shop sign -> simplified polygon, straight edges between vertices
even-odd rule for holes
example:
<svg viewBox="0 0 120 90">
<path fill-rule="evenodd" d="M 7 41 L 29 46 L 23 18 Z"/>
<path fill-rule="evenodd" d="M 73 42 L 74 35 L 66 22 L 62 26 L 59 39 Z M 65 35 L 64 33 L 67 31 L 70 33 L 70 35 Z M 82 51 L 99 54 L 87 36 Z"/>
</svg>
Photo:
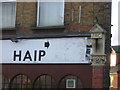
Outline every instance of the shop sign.
<svg viewBox="0 0 120 90">
<path fill-rule="evenodd" d="M 87 42 L 86 38 L 82 37 L 76 37 L 72 38 L 57 38 L 39 39 L 21 39 L 17 41 L 19 42 L 13 42 L 10 40 L 2 40 L 2 52 L 1 50 L 2 57 L 2 61 L 1 59 L 0 63 L 23 63 L 27 64 L 48 63 L 89 63 L 88 59 L 87 61 L 86 58 L 86 40 Z"/>
</svg>

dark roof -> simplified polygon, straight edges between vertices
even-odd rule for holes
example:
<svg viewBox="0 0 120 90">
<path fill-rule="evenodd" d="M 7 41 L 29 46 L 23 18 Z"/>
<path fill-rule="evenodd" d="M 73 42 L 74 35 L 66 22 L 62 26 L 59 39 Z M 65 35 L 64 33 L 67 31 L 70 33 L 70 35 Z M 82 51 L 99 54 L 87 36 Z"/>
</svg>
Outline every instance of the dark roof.
<svg viewBox="0 0 120 90">
<path fill-rule="evenodd" d="M 115 51 L 116 53 L 120 53 L 120 45 L 116 46 L 112 46 L 112 47 Z"/>
</svg>

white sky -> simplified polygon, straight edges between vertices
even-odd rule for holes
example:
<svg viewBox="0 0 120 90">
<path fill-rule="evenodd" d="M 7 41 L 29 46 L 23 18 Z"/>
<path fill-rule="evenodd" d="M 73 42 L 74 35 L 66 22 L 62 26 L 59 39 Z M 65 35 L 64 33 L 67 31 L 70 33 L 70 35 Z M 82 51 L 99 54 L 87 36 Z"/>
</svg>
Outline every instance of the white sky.
<svg viewBox="0 0 120 90">
<path fill-rule="evenodd" d="M 118 45 L 118 3 L 120 0 L 112 0 L 112 25 L 114 26 L 111 27 L 112 39 L 111 38 L 112 42 L 111 40 L 111 45 Z"/>
</svg>

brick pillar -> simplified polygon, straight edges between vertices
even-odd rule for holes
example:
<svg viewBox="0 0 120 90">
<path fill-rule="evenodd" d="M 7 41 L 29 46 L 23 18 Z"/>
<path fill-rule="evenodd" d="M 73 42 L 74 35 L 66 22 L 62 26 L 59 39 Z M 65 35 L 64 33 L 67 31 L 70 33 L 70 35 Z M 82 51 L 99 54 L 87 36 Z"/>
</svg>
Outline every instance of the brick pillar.
<svg viewBox="0 0 120 90">
<path fill-rule="evenodd" d="M 92 88 L 103 88 L 104 86 L 104 67 L 102 66 L 93 66 L 92 71 Z"/>
<path fill-rule="evenodd" d="M 91 56 L 92 66 L 93 67 L 92 70 L 92 88 L 99 88 L 97 89 L 101 88 L 104 88 L 104 67 L 106 62 L 105 47 L 105 36 L 106 30 L 105 30 L 99 25 L 97 24 L 90 30 L 92 42 L 92 52 Z"/>
<path fill-rule="evenodd" d="M 118 71 L 118 90 L 120 90 L 120 71 Z"/>
</svg>

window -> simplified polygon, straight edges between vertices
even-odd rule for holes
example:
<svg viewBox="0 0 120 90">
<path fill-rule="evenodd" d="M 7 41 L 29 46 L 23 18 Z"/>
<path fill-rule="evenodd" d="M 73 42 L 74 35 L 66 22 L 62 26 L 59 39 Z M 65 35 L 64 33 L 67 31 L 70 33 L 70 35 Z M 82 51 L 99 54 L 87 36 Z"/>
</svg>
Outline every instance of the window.
<svg viewBox="0 0 120 90">
<path fill-rule="evenodd" d="M 110 76 L 110 87 L 113 87 L 114 76 Z"/>
<path fill-rule="evenodd" d="M 1 83 L 0 84 L 0 88 L 1 86 L 3 90 L 8 90 L 9 86 L 9 81 L 8 80 L 4 75 L 0 74 L 0 79 Z"/>
<path fill-rule="evenodd" d="M 49 75 L 42 75 L 38 77 L 37 78 L 34 83 L 34 89 L 36 90 L 36 89 L 49 88 L 55 88 L 56 87 L 54 79 Z"/>
<path fill-rule="evenodd" d="M 43 27 L 46 26 L 58 26 L 63 25 L 64 21 L 64 0 L 60 0 L 63 2 L 43 2 L 40 0 L 38 0 L 38 7 L 37 22 L 37 26 Z"/>
<path fill-rule="evenodd" d="M 71 89 L 75 88 L 78 89 L 82 88 L 82 83 L 80 79 L 78 79 L 80 78 L 74 75 L 67 75 L 62 78 L 61 79 L 59 82 L 58 88 L 66 88 Z"/>
<path fill-rule="evenodd" d="M 66 82 L 66 88 L 75 88 L 75 79 L 67 79 Z"/>
<path fill-rule="evenodd" d="M 31 80 L 25 75 L 18 75 L 14 77 L 11 82 L 10 85 L 11 90 L 14 89 L 12 90 L 18 89 L 22 90 L 27 89 L 29 90 L 31 87 Z"/>
<path fill-rule="evenodd" d="M 16 10 L 14 9 L 16 9 L 15 6 L 16 8 L 15 4 L 16 6 L 15 2 L 11 1 L 7 2 L 5 1 L 1 3 L 2 6 L 0 8 L 0 12 L 3 12 L 1 13 L 0 14 L 0 22 L 1 20 L 0 25 L 2 25 L 2 28 L 14 28 L 15 26 Z"/>
<path fill-rule="evenodd" d="M 112 50 L 112 52 L 110 56 L 111 59 L 110 64 L 111 68 L 112 67 L 116 66 L 116 62 L 117 58 L 116 60 L 116 54 L 114 50 Z"/>
</svg>

